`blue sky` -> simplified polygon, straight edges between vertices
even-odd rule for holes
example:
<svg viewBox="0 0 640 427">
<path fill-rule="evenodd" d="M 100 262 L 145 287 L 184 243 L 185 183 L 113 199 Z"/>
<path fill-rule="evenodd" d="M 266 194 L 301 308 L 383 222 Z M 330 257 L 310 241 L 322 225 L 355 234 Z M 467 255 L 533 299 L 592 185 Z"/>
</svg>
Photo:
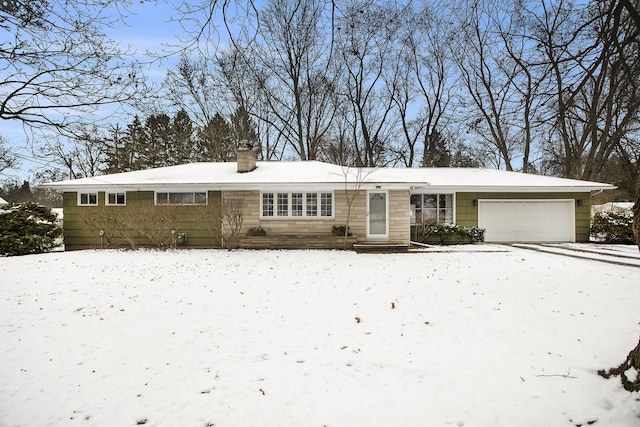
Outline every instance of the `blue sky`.
<svg viewBox="0 0 640 427">
<path fill-rule="evenodd" d="M 164 80 L 167 70 L 177 63 L 177 58 L 173 57 L 160 61 L 152 62 L 152 57 L 146 55 L 146 51 L 161 52 L 165 46 L 178 43 L 178 37 L 182 31 L 180 24 L 171 20 L 179 17 L 173 8 L 173 3 L 182 3 L 177 1 L 170 2 L 165 0 L 149 1 L 142 2 L 135 0 L 128 11 L 125 22 L 119 22 L 113 29 L 104 29 L 109 37 L 120 44 L 123 49 L 130 47 L 135 53 L 136 59 L 149 64 L 143 68 L 148 81 L 158 83 Z M 39 136 L 30 133 L 28 129 L 24 129 L 20 121 L 2 121 L 0 131 L 6 145 L 17 151 L 21 159 L 20 166 L 16 169 L 6 170 L 0 174 L 0 182 L 6 178 L 29 179 L 33 174 L 33 170 L 46 166 L 46 161 L 30 150 L 27 145 L 29 139 L 34 139 L 37 145 Z"/>
</svg>

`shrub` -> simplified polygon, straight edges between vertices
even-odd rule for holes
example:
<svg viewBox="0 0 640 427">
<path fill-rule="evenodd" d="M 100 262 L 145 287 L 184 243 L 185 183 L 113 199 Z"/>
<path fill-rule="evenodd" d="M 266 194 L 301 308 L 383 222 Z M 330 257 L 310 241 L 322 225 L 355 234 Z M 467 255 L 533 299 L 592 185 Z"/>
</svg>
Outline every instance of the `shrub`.
<svg viewBox="0 0 640 427">
<path fill-rule="evenodd" d="M 346 232 L 346 236 L 352 236 L 352 234 L 349 230 L 349 227 L 345 225 L 335 225 L 333 226 L 332 227 L 332 235 L 335 236 L 342 236 L 344 237 Z"/>
<path fill-rule="evenodd" d="M 32 202 L 19 203 L 14 203 L 0 207 L 0 254 L 5 256 L 22 255 L 47 252 L 57 246 L 57 240 L 63 232 L 56 223 L 57 218 L 50 209 Z"/>
<path fill-rule="evenodd" d="M 247 236 L 266 236 L 266 231 L 261 227 L 251 227 L 253 228 L 249 228 L 247 232 Z"/>
<path fill-rule="evenodd" d="M 633 220 L 633 213 L 629 210 L 620 212 L 604 212 L 596 213 L 592 220 L 590 231 L 593 238 L 598 241 L 605 243 L 620 243 L 631 244 L 635 242 L 632 226 Z"/>
<path fill-rule="evenodd" d="M 484 237 L 485 229 L 474 227 L 469 227 L 445 223 L 434 223 L 430 224 L 424 224 L 419 231 L 419 240 L 423 243 L 432 242 L 435 240 L 441 244 L 448 243 L 465 243 L 484 242 Z"/>
</svg>

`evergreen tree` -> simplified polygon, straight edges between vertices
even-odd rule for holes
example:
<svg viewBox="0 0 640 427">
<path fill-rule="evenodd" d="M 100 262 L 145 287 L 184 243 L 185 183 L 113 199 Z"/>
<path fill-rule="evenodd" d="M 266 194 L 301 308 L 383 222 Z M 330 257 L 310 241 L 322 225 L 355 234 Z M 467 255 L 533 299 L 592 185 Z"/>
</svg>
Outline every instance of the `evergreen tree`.
<svg viewBox="0 0 640 427">
<path fill-rule="evenodd" d="M 262 148 L 260 144 L 255 124 L 247 111 L 243 106 L 239 106 L 232 115 L 230 119 L 234 145 L 236 148 L 242 144 L 246 144 L 253 149 L 259 158 L 263 158 L 262 152 Z"/>
<path fill-rule="evenodd" d="M 152 168 L 165 166 L 173 164 L 171 157 L 172 125 L 170 117 L 166 113 L 152 114 L 146 119 L 144 129 L 145 139 L 140 151 L 140 165 L 142 169 Z"/>
<path fill-rule="evenodd" d="M 104 172 L 108 174 L 121 172 L 126 162 L 126 157 L 127 159 L 125 141 L 126 143 L 125 133 L 121 128 L 119 124 L 115 124 L 109 131 L 109 136 L 103 141 L 103 145 L 105 169 Z"/>
<path fill-rule="evenodd" d="M 196 156 L 193 138 L 194 131 L 193 127 L 193 123 L 187 112 L 183 108 L 177 112 L 172 121 L 172 141 L 170 147 L 168 147 L 169 155 L 167 160 L 172 164 L 184 164 L 189 162 Z"/>
<path fill-rule="evenodd" d="M 11 204 L 0 207 L 0 255 L 11 256 L 47 252 L 56 246 L 56 240 L 61 236 L 62 231 L 56 224 L 57 217 L 47 208 L 32 202 L 27 202 L 20 204 Z"/>
<path fill-rule="evenodd" d="M 107 156 L 109 165 L 117 164 L 119 169 L 113 172 L 124 172 L 142 169 L 140 162 L 140 151 L 146 140 L 144 128 L 139 116 L 136 115 L 132 123 L 128 125 L 123 138 L 121 149 L 116 150 Z M 115 155 L 115 159 L 111 158 Z"/>
<path fill-rule="evenodd" d="M 0 194 L 6 201 L 13 202 L 21 202 L 30 201 L 34 200 L 29 181 L 25 180 L 21 183 L 15 179 L 8 179 L 3 182 L 2 188 L 0 188 Z"/>
<path fill-rule="evenodd" d="M 232 129 L 222 115 L 216 113 L 214 117 L 209 121 L 205 127 L 199 130 L 198 135 L 198 150 L 193 150 L 198 152 L 198 161 L 231 161 L 235 160 L 235 147 Z"/>
<path fill-rule="evenodd" d="M 425 146 L 426 148 L 423 154 L 423 158 L 422 167 L 448 167 L 451 163 L 451 155 L 447 146 L 447 142 L 440 132 L 435 130 L 425 136 Z"/>
</svg>

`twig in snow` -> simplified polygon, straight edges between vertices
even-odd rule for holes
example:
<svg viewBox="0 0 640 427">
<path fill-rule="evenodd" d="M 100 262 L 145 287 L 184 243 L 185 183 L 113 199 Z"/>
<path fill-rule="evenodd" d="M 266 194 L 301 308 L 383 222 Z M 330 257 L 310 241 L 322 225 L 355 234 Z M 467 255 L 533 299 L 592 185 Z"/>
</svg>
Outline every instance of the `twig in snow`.
<svg viewBox="0 0 640 427">
<path fill-rule="evenodd" d="M 571 376 L 570 373 L 570 368 L 567 373 L 568 374 L 545 374 L 535 375 L 538 377 L 559 377 L 576 379 L 578 377 L 574 376 Z"/>
</svg>

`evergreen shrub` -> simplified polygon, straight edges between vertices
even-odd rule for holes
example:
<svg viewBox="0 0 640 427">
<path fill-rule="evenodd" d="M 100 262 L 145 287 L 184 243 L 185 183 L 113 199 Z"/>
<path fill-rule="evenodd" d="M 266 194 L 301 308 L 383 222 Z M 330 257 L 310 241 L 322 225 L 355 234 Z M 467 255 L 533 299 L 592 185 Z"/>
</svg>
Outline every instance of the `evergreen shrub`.
<svg viewBox="0 0 640 427">
<path fill-rule="evenodd" d="M 345 232 L 347 236 L 352 236 L 352 234 L 349 230 L 349 227 L 345 225 L 333 225 L 332 228 L 332 235 L 335 236 L 345 236 Z"/>
<path fill-rule="evenodd" d="M 249 228 L 247 232 L 247 236 L 266 236 L 267 233 L 266 232 L 263 228 L 258 226 L 259 227 L 253 227 Z"/>
<path fill-rule="evenodd" d="M 633 223 L 633 213 L 629 210 L 618 212 L 604 212 L 596 213 L 593 217 L 590 230 L 592 238 L 597 241 L 605 243 L 617 243 L 632 244 L 635 242 L 632 225 Z"/>
<path fill-rule="evenodd" d="M 62 229 L 56 224 L 57 217 L 50 209 L 32 202 L 16 203 L 0 206 L 0 255 L 9 256 L 41 253 L 49 251 L 58 245 L 57 239 L 62 235 Z"/>
<path fill-rule="evenodd" d="M 474 227 L 469 227 L 445 223 L 424 224 L 419 230 L 419 240 L 423 243 L 430 243 L 437 242 L 441 244 L 450 243 L 469 243 L 484 242 L 484 237 L 485 229 Z"/>
</svg>

